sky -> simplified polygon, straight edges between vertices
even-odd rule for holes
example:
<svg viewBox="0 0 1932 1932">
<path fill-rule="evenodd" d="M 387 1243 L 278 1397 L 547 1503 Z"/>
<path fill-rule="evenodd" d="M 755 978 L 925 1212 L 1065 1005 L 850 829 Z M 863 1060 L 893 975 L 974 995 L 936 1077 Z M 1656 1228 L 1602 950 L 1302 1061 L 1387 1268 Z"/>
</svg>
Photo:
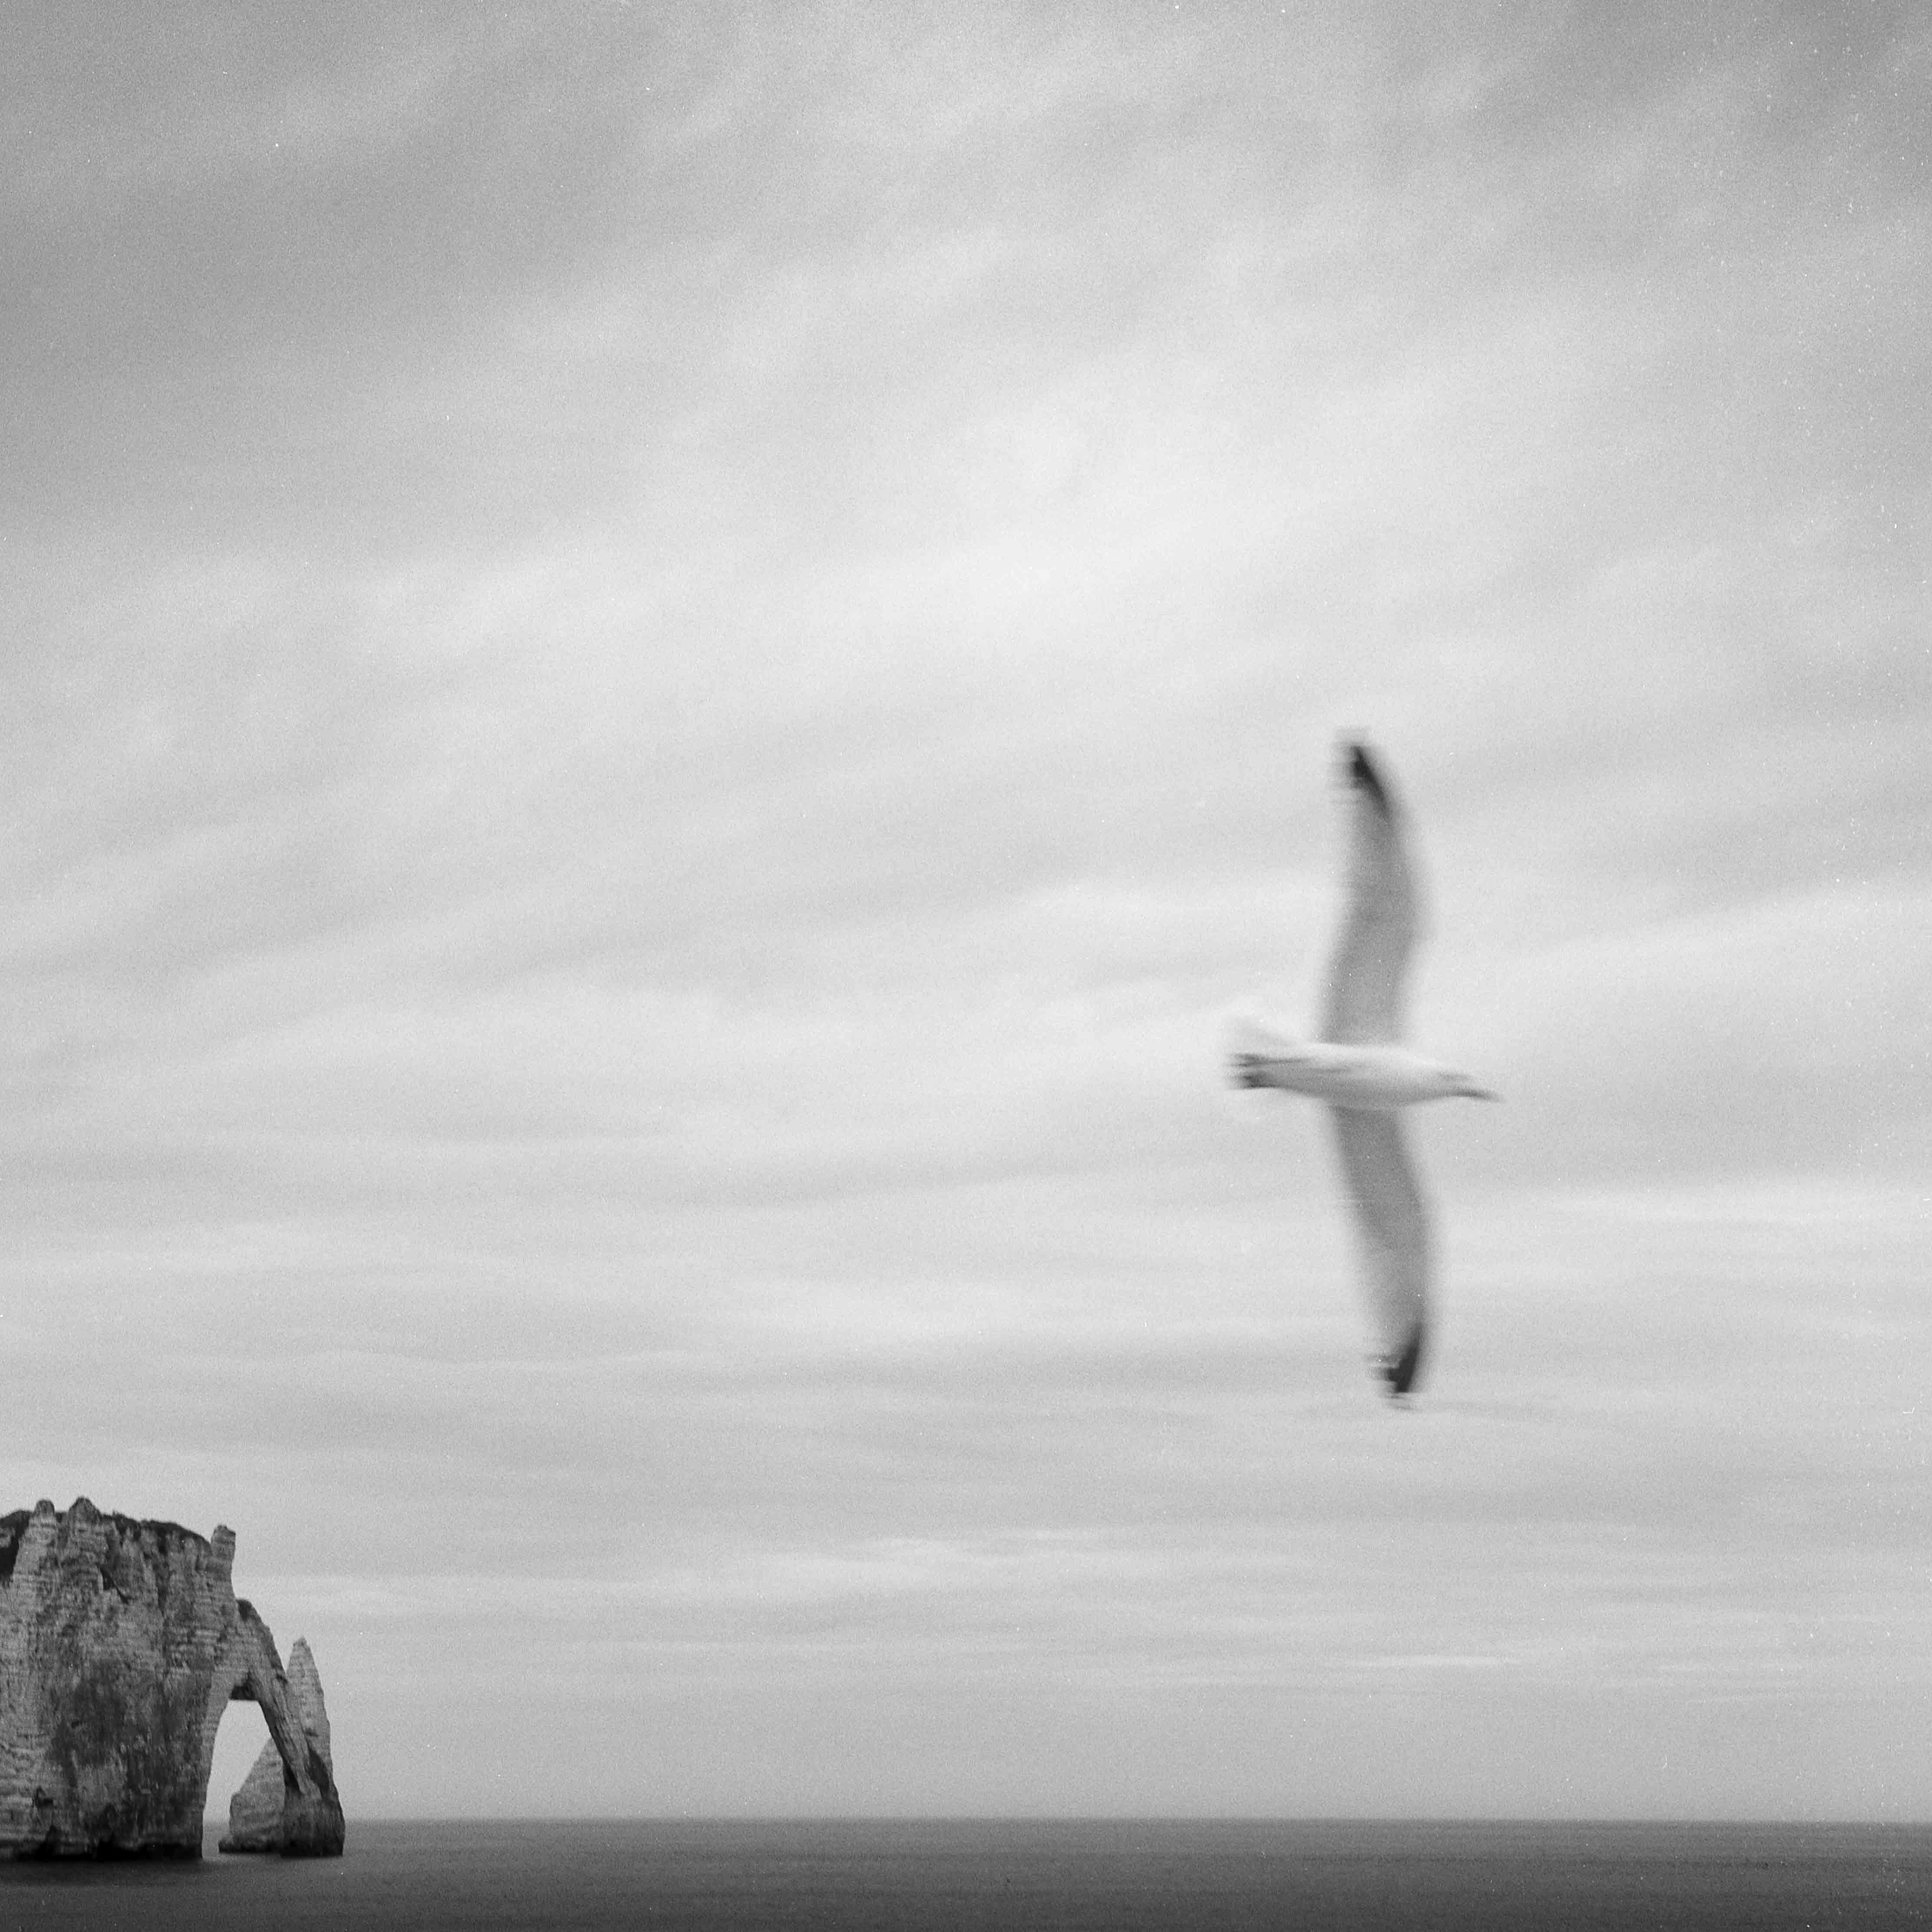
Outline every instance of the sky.
<svg viewBox="0 0 1932 1932">
<path fill-rule="evenodd" d="M 0 30 L 0 1508 L 50 1498 L 237 1532 L 236 1588 L 318 1660 L 352 1834 L 358 1816 L 998 1813 L 1932 1818 L 1932 654 L 1931 26 L 1906 5 L 827 4 L 15 10 Z M 1324 1124 L 1307 1102 L 1225 1088 L 1225 1021 L 1250 1005 L 1311 1024 L 1338 895 L 1337 735 L 1369 732 L 1412 812 L 1432 914 L 1410 1002 L 1416 1040 L 1506 1096 L 1412 1118 L 1438 1220 L 1440 1323 L 1419 1401 L 1382 1400 Z M 244 1706 L 224 1720 L 209 1804 L 220 1813 L 265 1733 Z"/>
</svg>

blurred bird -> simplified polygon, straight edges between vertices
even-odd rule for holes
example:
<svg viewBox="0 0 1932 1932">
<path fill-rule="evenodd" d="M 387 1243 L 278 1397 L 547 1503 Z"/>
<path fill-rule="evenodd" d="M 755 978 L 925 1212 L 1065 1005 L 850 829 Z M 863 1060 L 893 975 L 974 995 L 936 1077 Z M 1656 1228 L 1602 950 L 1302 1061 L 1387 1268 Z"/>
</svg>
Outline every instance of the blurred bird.
<svg viewBox="0 0 1932 1932">
<path fill-rule="evenodd" d="M 1326 1100 L 1359 1233 L 1365 1280 L 1378 1348 L 1372 1363 L 1394 1397 L 1406 1396 L 1417 1381 L 1429 1325 L 1430 1220 L 1406 1147 L 1398 1110 L 1422 1102 L 1454 1096 L 1490 1100 L 1498 1097 L 1468 1076 L 1402 1046 L 1403 977 L 1420 926 L 1419 893 L 1404 834 L 1405 815 L 1365 742 L 1343 740 L 1342 775 L 1348 794 L 1348 906 L 1330 965 L 1320 1040 L 1300 1043 L 1250 1020 L 1234 1022 L 1228 1070 L 1236 1087 L 1281 1088 Z"/>
</svg>

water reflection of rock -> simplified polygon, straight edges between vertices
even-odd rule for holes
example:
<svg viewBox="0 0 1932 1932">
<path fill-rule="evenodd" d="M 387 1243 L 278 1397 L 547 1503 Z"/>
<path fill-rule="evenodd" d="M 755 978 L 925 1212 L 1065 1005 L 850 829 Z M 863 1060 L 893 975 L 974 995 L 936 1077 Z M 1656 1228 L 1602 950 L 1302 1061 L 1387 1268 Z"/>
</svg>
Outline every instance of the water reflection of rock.
<svg viewBox="0 0 1932 1932">
<path fill-rule="evenodd" d="M 177 1525 L 101 1514 L 84 1497 L 61 1513 L 48 1502 L 0 1517 L 0 1856 L 199 1856 L 214 1736 L 230 1700 L 254 1700 L 261 1708 L 281 1776 L 278 1850 L 288 1856 L 333 1856 L 343 1849 L 344 1822 L 322 1720 L 320 1744 L 308 1732 L 267 1625 L 232 1591 L 233 1532 L 218 1526 L 212 1542 Z"/>
</svg>

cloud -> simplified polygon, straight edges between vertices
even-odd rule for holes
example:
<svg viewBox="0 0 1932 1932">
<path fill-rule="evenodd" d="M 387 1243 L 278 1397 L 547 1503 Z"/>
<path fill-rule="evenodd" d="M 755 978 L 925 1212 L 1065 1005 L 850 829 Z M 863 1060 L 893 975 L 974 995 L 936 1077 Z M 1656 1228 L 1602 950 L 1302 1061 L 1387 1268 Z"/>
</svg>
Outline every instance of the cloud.
<svg viewBox="0 0 1932 1932">
<path fill-rule="evenodd" d="M 1822 40 L 1795 14 L 1711 38 L 1666 9 L 1617 24 L 1394 9 L 1108 18 L 607 12 L 245 34 L 221 63 L 118 29 L 32 28 L 1 211 L 22 264 L 0 312 L 14 457 L 0 505 L 22 648 L 0 670 L 0 954 L 10 1464 L 22 1490 L 236 1528 L 264 1613 L 311 1636 L 371 1809 L 952 1808 L 1898 1810 L 1926 1709 L 1917 1492 L 1928 916 L 1923 856 L 1924 188 L 1909 106 L 1931 42 L 1901 14 Z M 1310 1016 L 1334 912 L 1334 735 L 1370 728 L 1413 808 L 1435 908 L 1414 1002 L 1420 1034 L 1509 1096 L 1416 1123 L 1445 1256 L 1436 1378 L 1418 1413 L 1387 1414 L 1366 1384 L 1349 1249 L 1318 1119 L 1221 1090 L 1220 1017 L 1244 998 Z M 514 1738 L 542 1777 L 479 1780 Z"/>
</svg>

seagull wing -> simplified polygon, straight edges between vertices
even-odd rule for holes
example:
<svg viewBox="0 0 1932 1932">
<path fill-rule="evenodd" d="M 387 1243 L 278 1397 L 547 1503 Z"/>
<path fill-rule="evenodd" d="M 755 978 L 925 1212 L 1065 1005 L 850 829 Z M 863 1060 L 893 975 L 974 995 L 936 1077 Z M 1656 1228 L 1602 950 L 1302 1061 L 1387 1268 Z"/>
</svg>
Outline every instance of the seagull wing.
<svg viewBox="0 0 1932 1932">
<path fill-rule="evenodd" d="M 1429 1214 L 1406 1148 L 1400 1118 L 1396 1112 L 1330 1107 L 1329 1110 L 1360 1239 L 1366 1282 L 1380 1352 L 1378 1370 L 1396 1396 L 1406 1394 L 1416 1378 L 1425 1339 L 1430 1260 Z"/>
<path fill-rule="evenodd" d="M 1363 744 L 1349 742 L 1346 749 L 1345 776 L 1349 790 L 1346 912 L 1330 963 L 1321 1037 L 1332 1042 L 1389 1042 L 1401 1036 L 1402 980 L 1420 923 L 1419 896 L 1405 840 L 1400 808 Z"/>
</svg>

